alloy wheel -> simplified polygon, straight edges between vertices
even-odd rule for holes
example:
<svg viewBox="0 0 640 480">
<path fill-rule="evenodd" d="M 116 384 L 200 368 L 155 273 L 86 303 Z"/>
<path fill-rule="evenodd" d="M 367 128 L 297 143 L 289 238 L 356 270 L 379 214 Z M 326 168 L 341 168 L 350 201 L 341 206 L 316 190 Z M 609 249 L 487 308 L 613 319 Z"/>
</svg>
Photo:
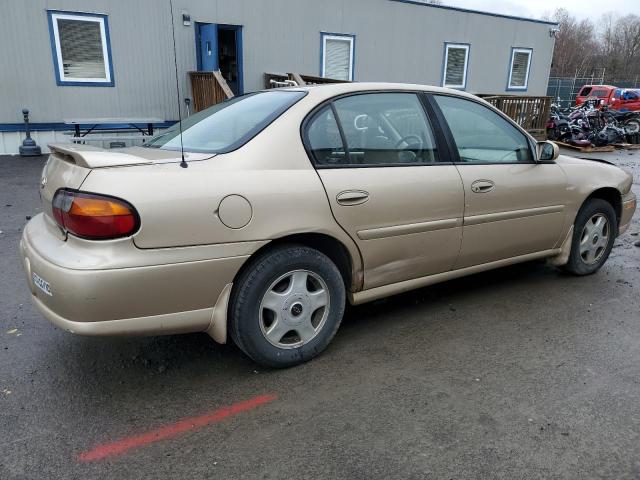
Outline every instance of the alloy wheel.
<svg viewBox="0 0 640 480">
<path fill-rule="evenodd" d="M 585 264 L 590 265 L 597 263 L 605 252 L 609 241 L 610 231 L 609 221 L 605 215 L 598 213 L 590 218 L 586 223 L 582 231 L 580 243 L 580 256 Z"/>
<path fill-rule="evenodd" d="M 260 306 L 260 328 L 266 340 L 276 347 L 287 349 L 300 347 L 314 339 L 322 329 L 329 314 L 330 296 L 328 288 L 324 280 L 316 273 L 306 270 L 296 270 L 285 273 L 275 280 L 268 288 L 263 296 Z"/>
</svg>

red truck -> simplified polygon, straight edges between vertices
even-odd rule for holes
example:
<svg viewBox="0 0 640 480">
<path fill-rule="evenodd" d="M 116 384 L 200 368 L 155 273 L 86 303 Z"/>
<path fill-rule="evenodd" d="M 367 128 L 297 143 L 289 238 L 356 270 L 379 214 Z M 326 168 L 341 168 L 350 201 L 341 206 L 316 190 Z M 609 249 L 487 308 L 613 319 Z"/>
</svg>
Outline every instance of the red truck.
<svg viewBox="0 0 640 480">
<path fill-rule="evenodd" d="M 640 111 L 640 90 L 636 89 L 626 89 L 608 85 L 584 85 L 576 98 L 576 107 L 582 104 L 588 99 L 596 98 L 601 101 L 611 109 L 621 111 Z"/>
</svg>

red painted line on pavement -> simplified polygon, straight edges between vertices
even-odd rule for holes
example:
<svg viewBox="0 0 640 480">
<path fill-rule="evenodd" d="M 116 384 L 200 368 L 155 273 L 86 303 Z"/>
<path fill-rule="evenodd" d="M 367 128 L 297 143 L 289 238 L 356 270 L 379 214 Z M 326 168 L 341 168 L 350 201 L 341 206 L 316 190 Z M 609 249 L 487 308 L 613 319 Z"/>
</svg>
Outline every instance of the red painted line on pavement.
<svg viewBox="0 0 640 480">
<path fill-rule="evenodd" d="M 101 445 L 77 455 L 77 460 L 84 462 L 96 461 L 122 454 L 132 449 L 144 446 L 162 440 L 172 438 L 185 432 L 211 424 L 217 423 L 231 416 L 254 409 L 259 406 L 270 402 L 276 399 L 276 395 L 266 394 L 221 408 L 200 416 L 188 418 L 150 431 L 139 435 L 123 438 L 114 442 Z"/>
</svg>

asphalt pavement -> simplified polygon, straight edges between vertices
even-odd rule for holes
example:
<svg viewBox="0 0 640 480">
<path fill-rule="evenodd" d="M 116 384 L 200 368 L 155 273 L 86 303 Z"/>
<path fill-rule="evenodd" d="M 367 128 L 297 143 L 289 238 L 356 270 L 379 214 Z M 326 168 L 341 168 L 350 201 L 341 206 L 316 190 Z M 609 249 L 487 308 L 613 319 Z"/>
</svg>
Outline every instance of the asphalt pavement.
<svg viewBox="0 0 640 480">
<path fill-rule="evenodd" d="M 39 212 L 38 185 L 43 159 L 0 157 L 0 479 L 134 478 L 307 479 L 639 479 L 640 472 L 640 249 L 633 244 L 640 239 L 639 214 L 628 232 L 617 240 L 609 261 L 597 275 L 580 278 L 568 276 L 542 262 L 527 263 L 445 283 L 350 309 L 333 343 L 317 360 L 289 370 L 269 370 L 258 367 L 232 345 L 217 345 L 204 334 L 143 338 L 90 338 L 71 335 L 52 326 L 33 308 L 16 250 L 26 217 Z M 635 172 L 634 190 L 640 197 L 640 152 L 600 154 Z"/>
</svg>

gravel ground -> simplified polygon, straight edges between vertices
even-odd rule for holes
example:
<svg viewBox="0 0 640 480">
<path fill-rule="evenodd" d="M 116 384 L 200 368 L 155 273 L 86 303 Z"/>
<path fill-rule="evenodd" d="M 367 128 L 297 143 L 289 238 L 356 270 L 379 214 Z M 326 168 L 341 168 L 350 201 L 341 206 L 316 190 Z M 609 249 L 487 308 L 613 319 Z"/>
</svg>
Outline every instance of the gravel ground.
<svg viewBox="0 0 640 480">
<path fill-rule="evenodd" d="M 640 259 L 638 214 L 628 232 L 617 240 L 609 261 L 597 275 L 584 278 L 566 276 L 542 262 L 524 264 L 437 285 L 348 310 L 344 324 L 329 349 L 313 362 L 281 372 L 260 369 L 232 346 L 216 345 L 205 334 L 127 339 L 77 337 L 58 330 L 43 319 L 31 304 L 17 255 L 18 241 L 27 216 L 38 212 L 38 181 L 43 159 L 0 158 L 0 479 L 85 478 L 284 478 L 583 479 L 587 478 L 632 479 L 640 478 Z M 101 460 L 86 462 L 77 456 L 103 445 L 177 422 L 265 394 L 276 396 L 275 400 L 178 435 Z M 611 159 L 640 178 L 640 152 L 595 155 Z M 633 188 L 640 197 L 638 179 Z"/>
</svg>

